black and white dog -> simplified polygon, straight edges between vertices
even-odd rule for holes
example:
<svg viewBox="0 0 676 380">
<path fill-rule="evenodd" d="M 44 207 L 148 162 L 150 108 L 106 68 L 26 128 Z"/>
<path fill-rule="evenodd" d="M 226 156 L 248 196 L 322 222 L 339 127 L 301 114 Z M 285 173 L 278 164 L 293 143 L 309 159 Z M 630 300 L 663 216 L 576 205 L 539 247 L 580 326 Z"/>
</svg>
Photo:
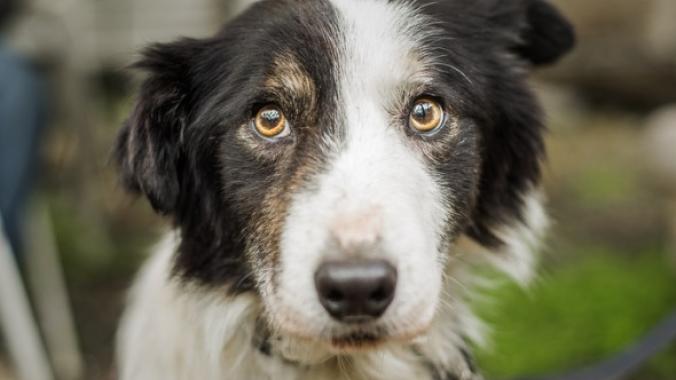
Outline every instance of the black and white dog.
<svg viewBox="0 0 676 380">
<path fill-rule="evenodd" d="M 148 72 L 133 113 L 119 137 L 115 153 L 126 187 L 147 197 L 155 209 L 173 220 L 176 232 L 162 243 L 137 281 L 118 339 L 119 372 L 122 380 L 479 379 L 468 355 L 468 341 L 481 339 L 481 326 L 465 304 L 473 278 L 470 268 L 482 260 L 493 263 L 519 281 L 528 281 L 534 261 L 532 253 L 547 223 L 540 191 L 541 164 L 544 154 L 542 114 L 527 81 L 530 68 L 553 62 L 574 45 L 572 26 L 545 0 L 268 0 L 256 4 L 210 39 L 185 39 L 148 48 L 137 67 Z"/>
</svg>

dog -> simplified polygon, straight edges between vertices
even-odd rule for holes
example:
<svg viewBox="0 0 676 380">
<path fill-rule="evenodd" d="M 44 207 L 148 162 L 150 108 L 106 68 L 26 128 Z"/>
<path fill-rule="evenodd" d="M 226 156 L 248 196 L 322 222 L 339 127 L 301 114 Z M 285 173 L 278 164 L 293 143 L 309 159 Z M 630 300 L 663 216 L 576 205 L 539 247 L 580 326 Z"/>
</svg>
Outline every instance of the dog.
<svg viewBox="0 0 676 380">
<path fill-rule="evenodd" d="M 527 80 L 533 68 L 555 62 L 575 45 L 572 25 L 546 0 L 263 0 L 255 4 L 210 38 L 180 40 L 148 47 L 135 67 L 147 73 L 132 113 L 119 135 L 113 154 L 126 188 L 147 198 L 155 211 L 171 220 L 174 229 L 161 243 L 135 282 L 118 335 L 117 360 L 121 380 L 228 379 L 319 380 L 328 379 L 481 379 L 471 359 L 470 344 L 482 340 L 482 325 L 467 305 L 479 276 L 473 268 L 488 262 L 523 284 L 532 278 L 537 246 L 547 225 L 541 186 L 541 168 L 545 155 L 543 115 Z"/>
</svg>

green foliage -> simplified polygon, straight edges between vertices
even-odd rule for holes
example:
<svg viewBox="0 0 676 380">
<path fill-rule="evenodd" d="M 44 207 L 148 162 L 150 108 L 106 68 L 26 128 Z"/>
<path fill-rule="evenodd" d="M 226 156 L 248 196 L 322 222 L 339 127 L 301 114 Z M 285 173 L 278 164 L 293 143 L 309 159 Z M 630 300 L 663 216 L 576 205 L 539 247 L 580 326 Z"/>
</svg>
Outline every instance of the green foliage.
<svg viewBox="0 0 676 380">
<path fill-rule="evenodd" d="M 636 179 L 637 173 L 628 171 L 616 163 L 612 164 L 596 162 L 583 169 L 570 183 L 573 187 L 575 194 L 575 200 L 578 202 L 584 202 L 595 206 L 626 201 L 639 196 L 643 190 L 640 186 L 640 181 Z"/>
<path fill-rule="evenodd" d="M 546 373 L 580 367 L 612 355 L 640 337 L 676 306 L 676 277 L 663 255 L 649 253 L 628 257 L 591 249 L 585 252 L 586 258 L 550 272 L 531 288 L 525 291 L 512 284 L 493 291 L 494 301 L 477 305 L 477 309 L 493 328 L 491 349 L 480 351 L 478 357 L 480 366 L 486 373 L 488 378 L 508 378 L 520 375 Z M 676 371 L 672 351 L 653 361 L 647 370 L 652 374 L 651 379 L 667 378 Z"/>
</svg>

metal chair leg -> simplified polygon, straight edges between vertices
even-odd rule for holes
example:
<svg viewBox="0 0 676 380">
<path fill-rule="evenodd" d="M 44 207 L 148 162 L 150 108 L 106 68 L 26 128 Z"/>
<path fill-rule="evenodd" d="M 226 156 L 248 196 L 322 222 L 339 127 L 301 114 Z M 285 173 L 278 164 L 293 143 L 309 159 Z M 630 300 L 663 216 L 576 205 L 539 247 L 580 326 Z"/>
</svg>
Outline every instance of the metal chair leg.
<svg viewBox="0 0 676 380">
<path fill-rule="evenodd" d="M 32 202 L 29 212 L 29 222 L 27 228 L 29 239 L 25 239 L 28 253 L 26 257 L 27 281 L 34 299 L 38 318 L 43 330 L 46 343 L 53 364 L 54 370 L 60 380 L 77 380 L 83 378 L 83 362 L 79 347 L 61 264 L 53 232 L 53 228 L 47 205 L 37 199 Z"/>
<path fill-rule="evenodd" d="M 0 221 L 0 325 L 6 337 L 11 357 L 20 380 L 54 380 L 45 350 L 41 342 L 38 328 L 33 317 L 22 281 L 13 255 Z"/>
</svg>

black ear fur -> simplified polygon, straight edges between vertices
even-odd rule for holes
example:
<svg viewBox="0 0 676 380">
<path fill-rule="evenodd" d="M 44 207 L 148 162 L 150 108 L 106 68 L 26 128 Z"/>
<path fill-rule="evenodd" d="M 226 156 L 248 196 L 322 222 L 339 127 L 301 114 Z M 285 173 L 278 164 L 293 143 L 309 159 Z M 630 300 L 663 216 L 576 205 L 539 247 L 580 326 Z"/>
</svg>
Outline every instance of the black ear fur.
<svg viewBox="0 0 676 380">
<path fill-rule="evenodd" d="M 149 73 L 141 87 L 140 92 L 132 113 L 118 137 L 113 157 L 119 167 L 124 185 L 131 191 L 144 194 L 149 200 L 154 209 L 163 214 L 170 214 L 175 210 L 180 194 L 180 178 L 178 167 L 182 158 L 181 137 L 186 124 L 188 115 L 187 102 L 190 60 L 198 44 L 195 40 L 185 39 L 169 44 L 160 44 L 152 46 L 145 51 L 142 59 L 132 67 Z"/>
<path fill-rule="evenodd" d="M 566 18 L 552 5 L 546 0 L 526 0 L 526 22 L 520 34 L 521 42 L 513 48 L 515 52 L 535 65 L 540 65 L 549 64 L 554 62 L 566 53 L 572 49 L 575 44 L 575 37 L 574 28 Z"/>
</svg>

